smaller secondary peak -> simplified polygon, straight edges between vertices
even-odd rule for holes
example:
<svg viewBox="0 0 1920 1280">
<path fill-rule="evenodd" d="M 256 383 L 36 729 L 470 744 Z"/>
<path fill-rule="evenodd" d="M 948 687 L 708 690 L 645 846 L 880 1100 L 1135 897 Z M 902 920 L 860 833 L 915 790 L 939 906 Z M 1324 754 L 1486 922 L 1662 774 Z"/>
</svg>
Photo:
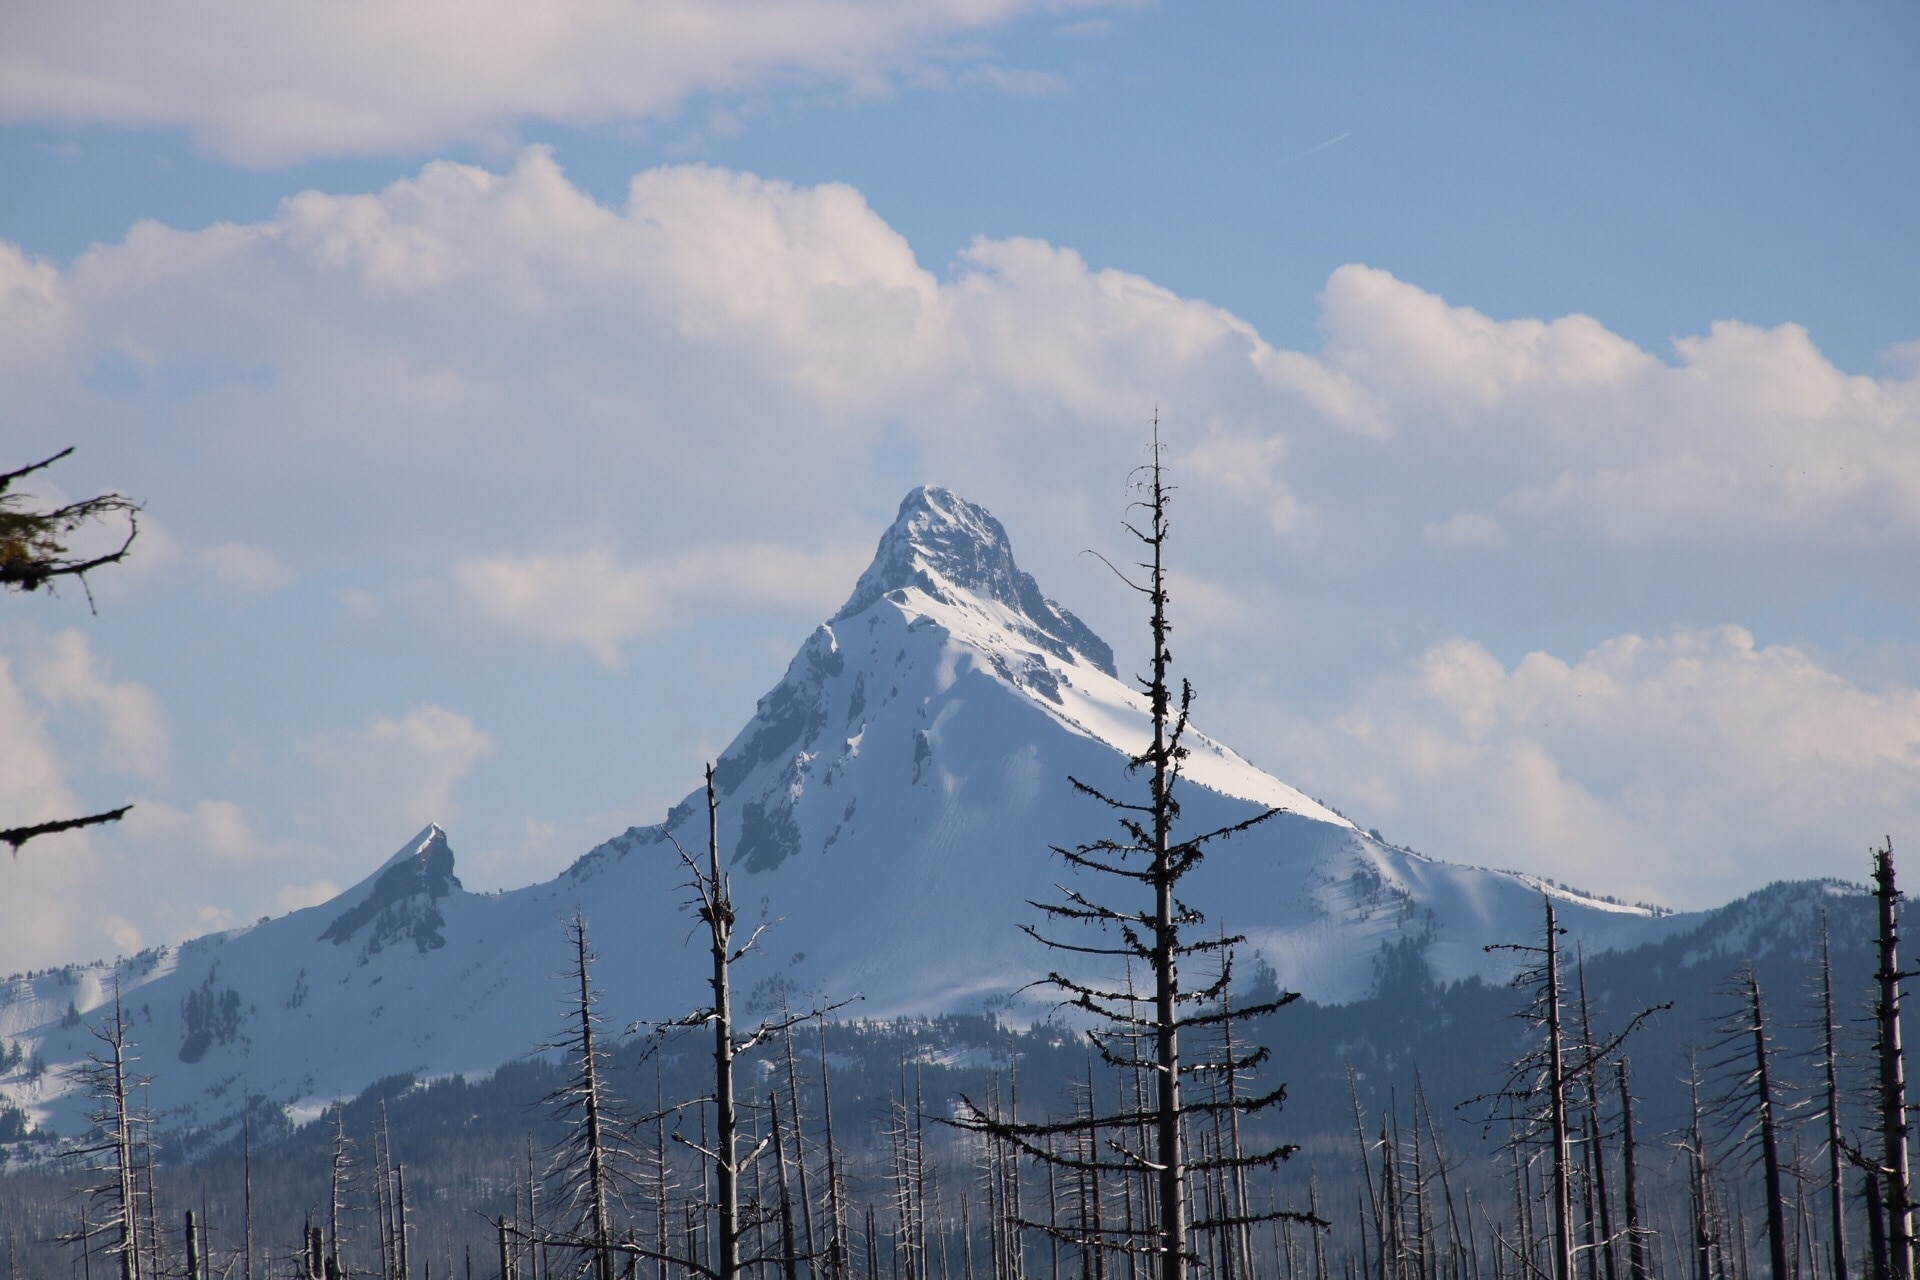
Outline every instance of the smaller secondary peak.
<svg viewBox="0 0 1920 1280">
<path fill-rule="evenodd" d="M 386 860 L 375 873 L 376 878 L 395 866 L 431 857 L 439 850 L 445 850 L 445 856 L 450 862 L 452 855 L 447 843 L 447 833 L 435 822 L 431 822 Z"/>
<path fill-rule="evenodd" d="M 1115 671 L 1110 647 L 1074 615 L 1045 597 L 1032 576 L 1018 568 L 1005 527 L 989 512 L 941 486 L 924 485 L 910 490 L 901 503 L 896 519 L 880 539 L 874 558 L 834 622 L 859 614 L 893 593 L 915 587 L 938 600 L 951 601 L 955 591 L 998 603 L 1018 613 L 1028 625 L 1018 628 L 1026 638 L 1064 658 L 1075 654 L 1110 675 Z"/>
<path fill-rule="evenodd" d="M 392 856 L 374 875 L 346 896 L 358 898 L 330 923 L 319 939 L 341 944 L 391 904 L 423 894 L 430 901 L 444 897 L 451 891 L 463 888 L 454 873 L 454 856 L 443 828 L 431 823 Z"/>
</svg>

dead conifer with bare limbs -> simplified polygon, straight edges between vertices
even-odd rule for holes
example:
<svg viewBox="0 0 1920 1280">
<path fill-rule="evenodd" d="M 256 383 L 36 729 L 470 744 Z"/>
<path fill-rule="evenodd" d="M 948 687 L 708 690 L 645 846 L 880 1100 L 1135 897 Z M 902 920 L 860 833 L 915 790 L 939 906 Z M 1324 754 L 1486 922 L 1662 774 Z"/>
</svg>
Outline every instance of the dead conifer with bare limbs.
<svg viewBox="0 0 1920 1280">
<path fill-rule="evenodd" d="M 1239 1089 L 1269 1054 L 1226 1033 L 1236 1022 L 1262 1017 L 1293 1001 L 1294 993 L 1240 1005 L 1230 1004 L 1234 948 L 1243 938 L 1204 932 L 1205 916 L 1181 898 L 1182 883 L 1215 843 L 1244 832 L 1282 812 L 1271 808 L 1214 830 L 1190 831 L 1182 824 L 1179 794 L 1193 689 L 1172 675 L 1167 567 L 1170 497 L 1156 425 L 1150 460 L 1137 474 L 1139 496 L 1126 527 L 1144 552 L 1137 578 L 1115 571 L 1147 603 L 1152 650 L 1149 673 L 1138 680 L 1149 707 L 1149 740 L 1127 769 L 1144 783 L 1141 793 L 1123 797 L 1071 778 L 1075 792 L 1110 809 L 1120 828 L 1118 835 L 1053 851 L 1089 889 L 1062 885 L 1060 901 L 1031 903 L 1046 923 L 1025 930 L 1051 951 L 1082 957 L 1112 976 L 1081 977 L 1055 971 L 1043 982 L 1090 1023 L 1087 1038 L 1098 1056 L 1124 1079 L 1138 1072 L 1151 1082 L 1138 1100 L 1059 1119 L 1028 1122 L 962 1097 L 956 1124 L 1001 1143 L 1050 1169 L 1076 1171 L 1110 1184 L 1129 1184 L 1124 1203 L 1141 1209 L 1119 1222 L 1016 1218 L 1017 1226 L 1093 1251 L 1147 1256 L 1161 1280 L 1182 1280 L 1209 1255 L 1196 1239 L 1288 1216 L 1287 1210 L 1255 1210 L 1235 1197 L 1196 1197 L 1194 1178 L 1209 1182 L 1235 1170 L 1273 1165 L 1293 1153 L 1287 1144 L 1251 1151 L 1200 1142 L 1219 1115 L 1247 1116 L 1281 1106 L 1286 1088 Z"/>
<path fill-rule="evenodd" d="M 712 765 L 704 770 L 708 845 L 704 859 L 695 857 L 668 835 L 689 875 L 690 906 L 705 929 L 711 961 L 709 1003 L 678 1019 L 650 1025 L 656 1035 L 705 1030 L 712 1035 L 713 1091 L 708 1095 L 661 1107 L 639 1123 L 661 1125 L 692 1110 L 701 1116 L 698 1140 L 673 1127 L 666 1136 L 691 1152 L 710 1173 L 711 1200 L 689 1211 L 684 1245 L 670 1245 L 657 1230 L 649 1241 L 628 1230 L 615 1236 L 609 1224 L 614 1170 L 604 1165 L 603 1208 L 597 1209 L 590 1181 L 579 1183 L 584 1198 L 576 1196 L 576 1223 L 565 1229 L 504 1226 L 501 1230 L 542 1247 L 576 1250 L 610 1276 L 614 1258 L 649 1261 L 706 1280 L 734 1280 L 750 1269 L 791 1261 L 795 1247 L 786 1233 L 772 1251 L 747 1248 L 774 1221 L 779 1209 L 742 1193 L 746 1179 L 773 1150 L 773 1133 L 760 1138 L 744 1131 L 745 1111 L 735 1075 L 739 1057 L 805 1023 L 820 1019 L 851 1003 L 851 999 L 762 1021 L 744 1031 L 736 1024 L 732 967 L 754 952 L 766 924 L 754 929 L 743 942 L 736 938 L 737 915 L 719 845 L 718 804 Z M 574 935 L 582 993 L 579 1029 L 569 1038 L 585 1068 L 593 1023 L 585 971 L 584 928 Z M 611 1127 L 600 1125 L 603 1157 L 615 1147 Z M 664 1156 L 655 1157 L 664 1187 Z M 704 1233 L 712 1248 L 697 1243 Z"/>
<path fill-rule="evenodd" d="M 569 1016 L 567 1030 L 546 1047 L 560 1051 L 570 1068 L 566 1081 L 544 1098 L 554 1117 L 566 1125 L 565 1133 L 550 1155 L 548 1181 L 556 1186 L 559 1218 L 554 1233 L 568 1240 L 580 1258 L 580 1271 L 599 1280 L 612 1280 L 616 1273 L 617 1218 L 622 1215 L 622 1190 L 631 1184 L 636 1157 L 623 1140 L 627 1128 L 608 1089 L 608 1060 L 591 975 L 592 955 L 584 914 L 577 908 L 565 927 L 569 953 Z"/>
<path fill-rule="evenodd" d="M 79 1244 L 87 1273 L 97 1240 L 104 1240 L 103 1252 L 114 1259 L 120 1280 L 140 1280 L 147 1272 L 151 1246 L 142 1212 L 140 1113 L 132 1098 L 139 1079 L 132 1072 L 136 1058 L 116 981 L 111 1017 L 99 1026 L 90 1028 L 100 1045 L 74 1073 L 95 1103 L 89 1115 L 95 1137 L 70 1153 L 89 1160 L 101 1178 L 84 1193 L 91 1211 L 82 1213 L 78 1230 L 61 1236 L 62 1242 Z"/>
<path fill-rule="evenodd" d="M 1527 1005 L 1516 1014 L 1533 1032 L 1534 1044 L 1511 1064 L 1501 1088 L 1459 1105 L 1483 1108 L 1484 1131 L 1505 1127 L 1519 1169 L 1525 1169 L 1532 1155 L 1545 1154 L 1548 1207 L 1545 1239 L 1550 1263 L 1542 1270 L 1553 1280 L 1573 1280 L 1577 1248 L 1573 1219 L 1573 1187 L 1577 1172 L 1574 1111 L 1583 1082 L 1593 1081 L 1601 1064 L 1612 1061 L 1628 1037 L 1652 1014 L 1671 1008 L 1671 1002 L 1640 1011 L 1618 1032 L 1601 1042 L 1576 1023 L 1565 977 L 1563 934 L 1551 894 L 1542 894 L 1544 924 L 1540 943 L 1493 944 L 1484 950 L 1513 952 L 1527 959 L 1512 985 L 1530 993 Z"/>
</svg>

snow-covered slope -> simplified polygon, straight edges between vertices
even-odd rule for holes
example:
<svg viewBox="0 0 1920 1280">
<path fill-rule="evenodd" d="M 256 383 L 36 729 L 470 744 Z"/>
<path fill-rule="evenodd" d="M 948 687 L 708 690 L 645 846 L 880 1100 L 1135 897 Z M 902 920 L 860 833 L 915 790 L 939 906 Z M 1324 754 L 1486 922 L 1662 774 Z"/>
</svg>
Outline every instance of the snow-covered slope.
<svg viewBox="0 0 1920 1280">
<path fill-rule="evenodd" d="M 1144 698 L 1115 674 L 1110 648 L 1017 568 L 1004 530 L 990 514 L 939 488 L 913 490 L 844 608 L 810 637 L 716 765 L 723 843 L 744 922 L 777 921 L 747 976 L 750 1004 L 863 994 L 862 1017 L 994 1008 L 1027 1018 L 1048 1011 L 1025 987 L 1057 961 L 1019 930 L 1068 871 L 1049 849 L 1110 833 L 1111 813 L 1070 790 L 1069 775 L 1120 796 L 1141 785 L 1124 770 L 1149 733 Z M 62 1129 L 75 1125 L 80 1105 L 59 1065 L 80 1060 L 95 1043 L 88 1023 L 118 982 L 159 1108 L 171 1124 L 213 1124 L 236 1110 L 244 1088 L 296 1112 L 395 1073 L 482 1072 L 545 1041 L 562 1018 L 563 921 L 577 906 L 586 912 L 611 1025 L 675 1016 L 700 1002 L 704 953 L 691 944 L 684 871 L 673 843 L 705 849 L 705 806 L 694 794 L 653 827 L 631 829 L 590 851 L 556 880 L 493 896 L 463 890 L 446 833 L 429 826 L 360 884 L 326 905 L 109 966 L 70 968 L 0 986 L 0 1039 L 21 1045 L 28 1058 L 0 1075 L 0 1095 Z M 1190 739 L 1183 822 L 1205 830 L 1275 807 L 1281 816 L 1217 846 L 1193 874 L 1186 898 L 1220 928 L 1242 933 L 1283 984 L 1326 1002 L 1363 996 L 1384 945 L 1410 940 L 1440 979 L 1505 970 L 1482 946 L 1537 934 L 1543 888 L 1589 951 L 1658 938 L 1687 923 L 1549 888 L 1527 877 L 1454 866 L 1391 847 L 1197 732 Z"/>
</svg>

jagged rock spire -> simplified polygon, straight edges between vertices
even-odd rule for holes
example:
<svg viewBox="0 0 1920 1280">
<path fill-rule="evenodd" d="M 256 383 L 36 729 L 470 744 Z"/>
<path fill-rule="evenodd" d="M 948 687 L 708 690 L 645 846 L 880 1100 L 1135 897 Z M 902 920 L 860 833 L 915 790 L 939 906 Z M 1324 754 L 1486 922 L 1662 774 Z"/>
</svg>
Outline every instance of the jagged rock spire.
<svg viewBox="0 0 1920 1280">
<path fill-rule="evenodd" d="M 320 936 L 320 940 L 342 944 L 389 907 L 410 898 L 423 895 L 431 902 L 463 887 L 454 873 L 454 856 L 444 831 L 436 824 L 431 824 L 398 852 L 374 876 L 365 894 L 337 916 Z"/>
<path fill-rule="evenodd" d="M 1013 628 L 1027 639 L 1065 660 L 1076 656 L 1109 675 L 1115 674 L 1111 648 L 1074 615 L 1044 596 L 1032 576 L 1017 567 L 1006 531 L 993 515 L 941 486 L 920 486 L 908 492 L 891 527 L 881 537 L 874 558 L 833 622 L 860 614 L 883 598 L 916 589 L 937 600 L 952 603 L 956 591 L 1001 604 L 1014 613 Z"/>
</svg>

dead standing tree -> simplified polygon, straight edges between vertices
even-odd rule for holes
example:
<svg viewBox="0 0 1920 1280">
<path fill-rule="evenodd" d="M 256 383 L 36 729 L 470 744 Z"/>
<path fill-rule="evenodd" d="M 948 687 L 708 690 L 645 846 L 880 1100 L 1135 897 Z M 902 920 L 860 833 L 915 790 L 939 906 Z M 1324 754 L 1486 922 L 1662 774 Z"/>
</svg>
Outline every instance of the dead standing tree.
<svg viewBox="0 0 1920 1280">
<path fill-rule="evenodd" d="M 1881 1197 L 1888 1271 L 1894 1280 L 1913 1280 L 1913 1201 L 1909 1160 L 1909 1137 L 1902 1039 L 1900 982 L 1911 974 L 1900 971 L 1898 952 L 1898 904 L 1902 896 L 1896 886 L 1893 852 L 1889 836 L 1883 848 L 1873 851 L 1873 878 L 1878 917 L 1876 1044 L 1879 1068 L 1878 1097 L 1882 1135 L 1882 1152 L 1878 1178 L 1883 1184 Z"/>
<path fill-rule="evenodd" d="M 1551 1257 L 1550 1280 L 1574 1280 L 1575 1245 L 1572 1215 L 1572 1186 L 1575 1170 L 1571 1109 L 1579 1083 L 1595 1077 L 1599 1065 L 1612 1059 L 1627 1037 L 1651 1014 L 1671 1007 L 1671 1002 L 1637 1013 L 1622 1030 L 1602 1043 L 1593 1043 L 1591 1035 L 1572 1035 L 1560 943 L 1565 931 L 1559 924 L 1552 896 L 1543 893 L 1544 927 L 1541 944 L 1494 944 L 1484 949 L 1511 951 L 1536 959 L 1515 977 L 1512 985 L 1533 991 L 1529 1005 L 1517 1015 L 1540 1035 L 1540 1042 L 1514 1062 L 1501 1089 L 1459 1105 L 1486 1105 L 1485 1127 L 1489 1131 L 1502 1122 L 1509 1126 L 1517 1163 L 1521 1150 L 1545 1148 L 1549 1166 L 1547 1192 L 1551 1199 L 1548 1243 Z"/>
<path fill-rule="evenodd" d="M 739 1182 L 742 1171 L 763 1153 L 765 1142 L 743 1155 L 739 1148 L 739 1118 L 734 1071 L 735 1057 L 759 1037 L 737 1038 L 734 1031 L 731 967 L 750 952 L 761 934 L 757 928 L 736 951 L 732 941 L 736 920 L 729 879 L 720 861 L 714 770 L 709 764 L 704 772 L 708 823 L 708 861 L 704 868 L 676 842 L 675 846 L 692 876 L 696 915 L 708 927 L 712 965 L 711 978 L 712 1005 L 678 1021 L 685 1028 L 708 1026 L 713 1033 L 715 1145 L 711 1151 L 694 1148 L 714 1167 L 717 1262 L 713 1270 L 719 1280 L 734 1280 L 741 1267 Z M 676 1132 L 674 1136 L 687 1146 L 695 1146 Z"/>
<path fill-rule="evenodd" d="M 1129 521 L 1125 527 L 1146 550 L 1144 583 L 1115 572 L 1148 602 L 1152 648 L 1150 674 L 1138 679 L 1149 705 L 1150 741 L 1128 764 L 1128 774 L 1146 776 L 1145 797 L 1129 801 L 1071 777 L 1074 790 L 1114 811 L 1123 834 L 1053 851 L 1076 872 L 1140 892 L 1145 904 L 1128 909 L 1061 885 L 1062 902 L 1030 903 L 1050 924 L 1087 926 L 1099 934 L 1092 943 L 1071 942 L 1026 925 L 1023 929 L 1050 950 L 1091 957 L 1126 976 L 1083 980 L 1053 971 L 1043 982 L 1096 1024 L 1086 1032 L 1095 1052 L 1124 1078 L 1142 1072 L 1152 1083 L 1151 1097 L 1059 1121 L 1023 1122 L 963 1097 L 956 1125 L 1010 1145 L 1044 1165 L 1140 1186 L 1141 1216 L 1124 1225 L 1020 1221 L 1017 1225 L 1087 1249 L 1150 1255 L 1162 1280 L 1184 1280 L 1198 1255 L 1192 1236 L 1304 1215 L 1228 1203 L 1191 1219 L 1189 1177 L 1271 1165 L 1293 1153 L 1289 1145 L 1248 1153 L 1235 1149 L 1192 1154 L 1187 1131 L 1228 1112 L 1244 1116 L 1281 1105 L 1286 1087 L 1246 1094 L 1225 1087 L 1266 1061 L 1268 1049 L 1229 1050 L 1231 1023 L 1271 1013 L 1296 998 L 1293 993 L 1236 1008 L 1227 1004 L 1236 936 L 1204 935 L 1204 916 L 1180 898 L 1180 886 L 1211 845 L 1276 816 L 1278 808 L 1199 834 L 1181 835 L 1178 789 L 1193 689 L 1181 680 L 1176 704 L 1172 678 L 1165 560 L 1169 498 L 1156 431 L 1150 461 L 1139 473 L 1144 528 Z M 1185 1050 L 1182 1036 L 1212 1037 L 1218 1048 L 1197 1054 Z M 1188 987 L 1184 967 L 1196 960 L 1209 966 L 1210 978 Z M 1182 1087 L 1191 1079 L 1220 1087 L 1188 1097 Z M 1151 975 L 1151 988 L 1134 980 L 1135 964 Z"/>
<path fill-rule="evenodd" d="M 594 956 L 588 944 L 584 915 L 577 909 L 565 928 L 573 959 L 571 977 L 574 987 L 573 1026 L 547 1047 L 561 1051 L 572 1067 L 566 1082 L 543 1099 L 568 1129 L 553 1151 L 549 1176 L 558 1183 L 564 1233 L 579 1243 L 584 1263 L 581 1270 L 599 1280 L 614 1280 L 614 1214 L 619 1204 L 619 1188 L 634 1160 L 621 1139 L 623 1129 L 606 1089 L 607 1055 L 596 1029 L 600 1023 L 589 973 Z"/>
<path fill-rule="evenodd" d="M 1839 1024 L 1834 1016 L 1834 949 L 1823 909 L 1820 918 L 1820 1049 L 1813 1062 L 1820 1072 L 1820 1119 L 1826 1128 L 1826 1173 L 1828 1201 L 1828 1260 L 1832 1280 L 1847 1280 L 1847 1142 L 1839 1110 Z"/>
<path fill-rule="evenodd" d="M 325 1275 L 331 1280 L 346 1274 L 342 1261 L 343 1233 L 343 1218 L 351 1211 L 347 1199 L 352 1192 L 357 1164 L 353 1152 L 353 1144 L 346 1134 L 343 1104 L 336 1102 L 333 1107 L 334 1134 L 329 1167 L 329 1193 L 324 1260 Z"/>
<path fill-rule="evenodd" d="M 74 1073 L 97 1104 L 88 1117 L 94 1126 L 95 1141 L 74 1150 L 73 1155 L 94 1158 L 103 1179 L 88 1191 L 88 1202 L 105 1208 L 105 1216 L 93 1221 L 83 1213 L 79 1230 L 62 1238 L 67 1242 L 79 1244 L 86 1273 L 91 1274 L 90 1258 L 95 1237 L 108 1236 L 107 1254 L 116 1257 L 119 1280 L 139 1280 L 143 1275 L 143 1252 L 149 1245 L 143 1238 L 139 1177 L 140 1145 L 138 1130 L 142 1120 L 131 1100 L 136 1081 L 130 1070 L 135 1059 L 117 984 L 111 1020 L 91 1030 L 101 1044 Z"/>
<path fill-rule="evenodd" d="M 1759 1162 L 1762 1177 L 1770 1274 L 1776 1277 L 1790 1276 L 1781 1136 L 1785 1091 L 1772 1060 L 1777 1056 L 1765 1017 L 1758 980 L 1750 964 L 1737 973 L 1725 993 L 1738 1004 L 1719 1024 L 1720 1039 L 1710 1049 L 1720 1055 L 1708 1070 L 1722 1085 L 1708 1106 L 1708 1114 L 1718 1125 L 1725 1143 Z"/>
<path fill-rule="evenodd" d="M 746 1269 L 793 1260 L 790 1245 L 771 1255 L 742 1256 L 747 1232 L 772 1220 L 767 1206 L 741 1203 L 742 1178 L 772 1147 L 771 1133 L 742 1150 L 741 1107 L 734 1076 L 738 1057 L 803 1023 L 818 1019 L 852 1002 L 848 1000 L 762 1022 L 743 1035 L 735 1025 L 731 967 L 753 951 L 765 924 L 754 930 L 744 943 L 734 944 L 736 915 L 719 850 L 718 807 L 712 765 L 704 770 L 709 844 L 704 864 L 668 835 L 691 877 L 692 905 L 709 936 L 712 1004 L 682 1018 L 654 1026 L 656 1031 L 712 1029 L 714 1084 L 712 1095 L 663 1109 L 643 1121 L 660 1122 L 689 1106 L 712 1105 L 715 1122 L 711 1148 L 703 1119 L 699 1143 L 674 1130 L 671 1137 L 710 1165 L 713 1171 L 713 1250 L 697 1248 L 690 1219 L 687 1247 L 677 1252 L 662 1241 L 644 1245 L 629 1233 L 623 1240 L 590 1243 L 585 1233 L 519 1232 L 502 1225 L 502 1236 L 519 1233 L 541 1244 L 585 1249 L 597 1259 L 619 1254 L 663 1264 L 709 1280 L 736 1280 Z"/>
</svg>

